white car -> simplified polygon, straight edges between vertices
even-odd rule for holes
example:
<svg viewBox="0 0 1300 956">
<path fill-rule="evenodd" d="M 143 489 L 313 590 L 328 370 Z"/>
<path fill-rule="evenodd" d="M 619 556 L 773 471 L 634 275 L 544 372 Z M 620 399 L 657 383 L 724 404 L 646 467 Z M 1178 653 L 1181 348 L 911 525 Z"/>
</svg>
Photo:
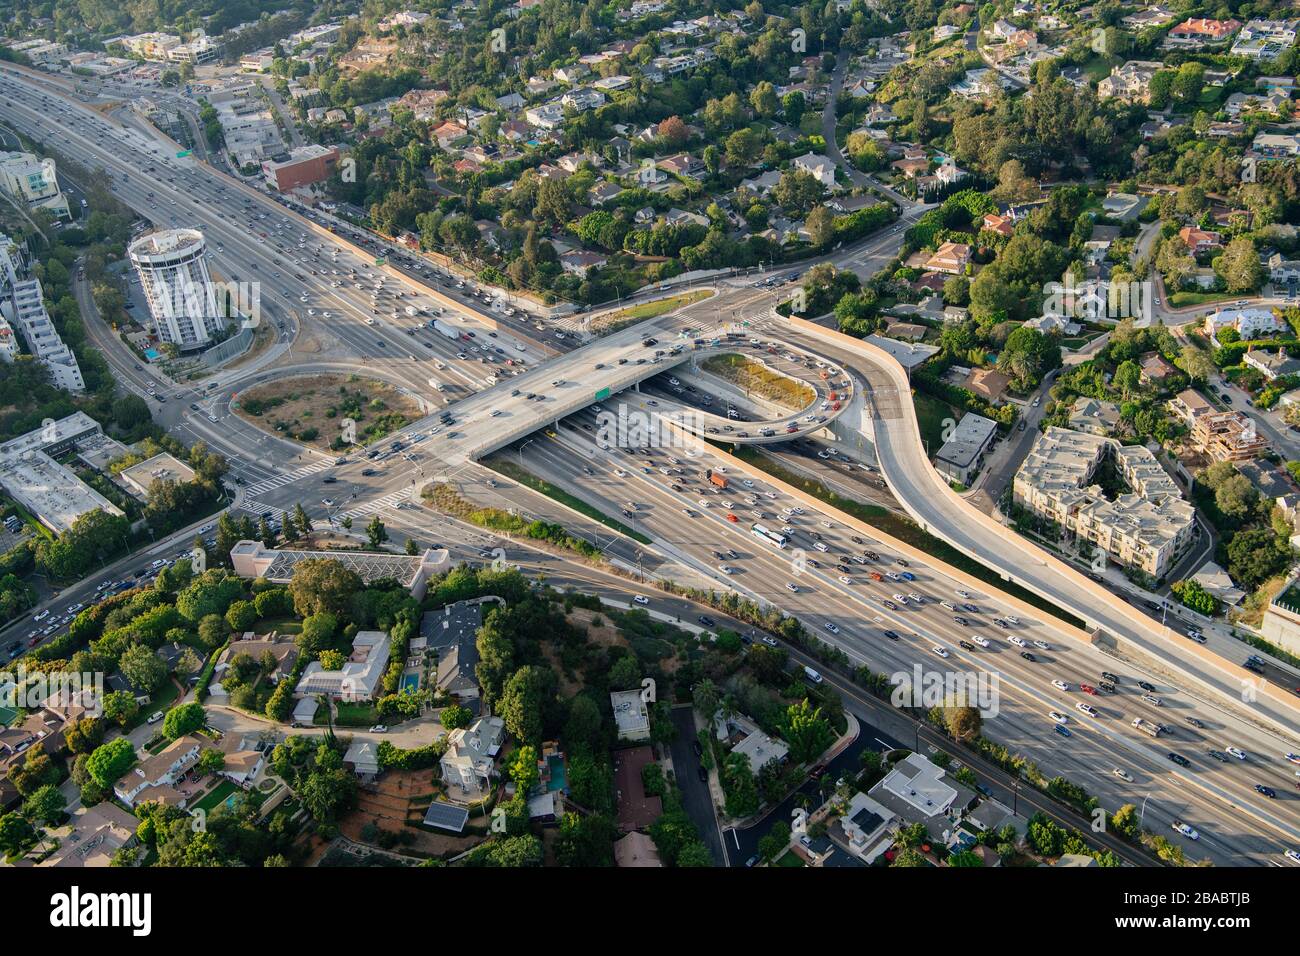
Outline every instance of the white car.
<svg viewBox="0 0 1300 956">
<path fill-rule="evenodd" d="M 1095 718 L 1098 716 L 1098 711 L 1090 705 L 1084 702 L 1078 702 L 1076 705 L 1076 709 L 1087 716 Z"/>
<path fill-rule="evenodd" d="M 697 503 L 702 508 L 707 509 L 711 507 L 711 503 L 704 499 L 699 499 Z"/>
<path fill-rule="evenodd" d="M 1037 647 L 1043 650 L 1050 650 L 1050 646 L 1048 643 L 1041 640 L 1034 640 L 1032 643 Z"/>
<path fill-rule="evenodd" d="M 849 585 L 853 583 L 851 578 L 846 575 L 841 575 L 837 577 L 839 581 L 844 584 Z"/>
<path fill-rule="evenodd" d="M 1297 764 L 1300 764 L 1300 754 L 1289 752 L 1284 755 L 1284 758 L 1290 762 Z"/>
<path fill-rule="evenodd" d="M 734 569 L 728 565 L 724 564 L 720 564 L 716 567 L 719 571 L 725 574 L 730 575 L 734 573 Z"/>
<path fill-rule="evenodd" d="M 970 639 L 974 643 L 984 648 L 990 647 L 990 642 L 985 638 L 973 634 Z"/>
<path fill-rule="evenodd" d="M 1293 849 L 1285 851 L 1284 857 L 1294 863 L 1300 864 L 1300 851 L 1299 851 Z"/>
<path fill-rule="evenodd" d="M 838 634 L 840 630 L 837 625 L 832 622 L 828 621 L 823 623 L 826 630 L 833 634 Z"/>
<path fill-rule="evenodd" d="M 643 595 L 636 595 L 633 599 L 636 604 L 641 605 L 649 605 L 649 598 Z"/>
<path fill-rule="evenodd" d="M 1115 768 L 1111 771 L 1113 775 L 1127 782 L 1132 782 L 1133 780 L 1132 776 L 1126 771 L 1121 768 Z"/>
<path fill-rule="evenodd" d="M 1068 692 L 1070 689 L 1070 685 L 1066 682 L 1055 678 L 1051 683 L 1055 687 L 1062 691 Z"/>
<path fill-rule="evenodd" d="M 1020 621 L 1017 617 L 1013 616 L 1006 616 L 1004 619 L 1006 622 L 1012 625 L 1019 625 Z"/>
<path fill-rule="evenodd" d="M 1048 716 L 1052 720 L 1059 725 L 1063 725 L 1069 723 L 1069 717 L 1057 711 L 1049 711 Z"/>
<path fill-rule="evenodd" d="M 949 658 L 949 653 L 947 649 L 939 645 L 932 646 L 932 652 L 938 656 L 945 659 Z"/>
<path fill-rule="evenodd" d="M 1019 647 L 1023 648 L 1027 646 L 1026 642 L 1022 639 L 1014 635 L 1007 638 L 1009 642 Z"/>
<path fill-rule="evenodd" d="M 628 476 L 627 472 L 621 469 L 615 469 L 614 473 L 617 477 L 621 478 L 625 478 Z"/>
<path fill-rule="evenodd" d="M 1246 760 L 1248 756 L 1246 752 L 1234 746 L 1225 747 L 1225 752 L 1242 761 Z"/>
<path fill-rule="evenodd" d="M 1173 829 L 1190 839 L 1195 840 L 1199 839 L 1199 832 L 1194 828 L 1180 820 L 1174 820 L 1171 825 Z"/>
<path fill-rule="evenodd" d="M 894 601 L 902 605 L 908 605 L 908 598 L 901 594 L 896 593 L 892 595 Z"/>
<path fill-rule="evenodd" d="M 960 597 L 964 599 L 969 599 L 971 595 L 966 591 L 961 589 L 957 589 L 955 593 Z"/>
<path fill-rule="evenodd" d="M 797 593 L 801 590 L 798 585 L 792 582 L 788 582 L 786 585 L 787 590 L 791 591 L 793 593 Z"/>
</svg>

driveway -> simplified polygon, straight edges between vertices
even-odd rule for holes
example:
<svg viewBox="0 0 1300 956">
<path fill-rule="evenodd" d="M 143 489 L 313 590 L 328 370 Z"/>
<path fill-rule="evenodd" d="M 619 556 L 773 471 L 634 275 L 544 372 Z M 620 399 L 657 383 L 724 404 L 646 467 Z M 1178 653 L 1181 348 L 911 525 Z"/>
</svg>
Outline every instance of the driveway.
<svg viewBox="0 0 1300 956">
<path fill-rule="evenodd" d="M 673 708 L 672 717 L 678 736 L 670 746 L 675 772 L 677 785 L 681 793 L 684 808 L 696 827 L 716 866 L 728 865 L 727 855 L 724 849 L 708 783 L 700 781 L 697 772 L 700 762 L 691 743 L 697 739 L 692 707 L 684 706 Z"/>
</svg>

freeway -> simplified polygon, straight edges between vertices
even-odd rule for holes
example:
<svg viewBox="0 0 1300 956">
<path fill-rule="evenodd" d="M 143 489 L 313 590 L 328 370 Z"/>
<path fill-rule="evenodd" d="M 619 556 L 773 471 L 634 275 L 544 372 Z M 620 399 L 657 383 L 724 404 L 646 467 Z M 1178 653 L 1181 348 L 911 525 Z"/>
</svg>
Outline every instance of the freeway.
<svg viewBox="0 0 1300 956">
<path fill-rule="evenodd" d="M 884 674 L 961 667 L 1000 675 L 1001 711 L 984 724 L 990 738 L 1035 756 L 1045 774 L 1060 774 L 1098 794 L 1108 809 L 1147 798 L 1147 822 L 1187 819 L 1206 834 L 1195 853 L 1207 852 L 1220 863 L 1274 860 L 1300 837 L 1300 803 L 1287 794 L 1275 802 L 1254 795 L 1255 783 L 1294 790 L 1294 774 L 1282 756 L 1296 745 L 1152 675 L 1121 665 L 1098 649 L 1063 638 L 1054 620 L 1019 612 L 1021 622 L 1003 630 L 991 621 L 1013 615 L 998 594 L 911 560 L 905 569 L 897 563 L 900 553 L 862 529 L 843 528 L 837 515 L 779 513 L 793 504 L 776 492 L 761 474 L 727 476 L 740 490 L 714 491 L 699 477 L 702 470 L 728 468 L 708 453 L 663 457 L 661 448 L 642 455 L 597 449 L 579 426 L 563 428 L 556 438 L 533 441 L 518 452 L 525 467 L 611 513 L 635 504 L 633 528 L 666 542 L 725 588 L 793 614 L 852 661 Z M 758 541 L 747 529 L 753 520 L 792 527 L 790 548 L 780 550 Z M 1079 684 L 1100 682 L 1102 670 L 1123 672 L 1117 695 L 1096 697 L 1082 693 Z M 1136 717 L 1171 725 L 1173 733 L 1155 742 L 1130 726 Z M 1205 754 L 1236 745 L 1251 754 L 1251 763 L 1222 764 Z M 1070 718 L 1068 743 L 1059 737 L 1047 712 L 1053 710 Z M 874 582 L 869 574 L 905 571 L 916 580 Z M 1159 706 L 1144 700 L 1137 679 L 1158 686 Z M 1168 762 L 1169 751 L 1187 756 L 1192 766 L 1184 771 Z M 1097 718 L 1083 715 L 1076 706 L 1085 701 L 1097 708 Z M 1013 636 L 1037 659 L 1025 660 Z M 1132 783 L 1113 775 L 1118 768 L 1132 777 Z M 796 544 L 802 551 L 803 571 L 794 556 Z M 865 558 L 864 549 L 875 551 L 878 561 Z M 958 606 L 973 603 L 978 613 Z M 1194 716 L 1203 728 L 1186 723 Z"/>
<path fill-rule="evenodd" d="M 1294 735 L 1299 701 L 1292 695 L 1256 681 L 1250 673 L 1233 662 L 1246 655 L 1226 638 L 1201 648 L 1121 601 L 1096 583 L 1002 526 L 957 495 L 930 464 L 920 437 L 905 375 L 893 359 L 864 342 L 802 322 L 787 332 L 789 339 L 810 349 L 815 347 L 860 374 L 869 385 L 874 408 L 873 429 L 881 470 L 895 496 L 923 528 L 1044 598 L 1069 611 L 1120 644 L 1122 651 L 1138 650 L 1154 658 L 1172 672 L 1251 713 L 1254 718 Z"/>
</svg>

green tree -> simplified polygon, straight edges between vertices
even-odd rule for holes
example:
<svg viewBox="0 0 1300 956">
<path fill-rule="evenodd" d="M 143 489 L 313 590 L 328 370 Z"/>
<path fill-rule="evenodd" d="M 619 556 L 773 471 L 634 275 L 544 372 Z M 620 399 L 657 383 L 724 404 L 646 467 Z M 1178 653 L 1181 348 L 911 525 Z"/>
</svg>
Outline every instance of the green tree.
<svg viewBox="0 0 1300 956">
<path fill-rule="evenodd" d="M 187 734 L 195 732 L 208 724 L 206 712 L 202 705 L 196 702 L 191 702 L 176 706 L 168 711 L 163 720 L 162 729 L 163 735 L 168 739 L 173 741 Z"/>
<path fill-rule="evenodd" d="M 144 645 L 135 645 L 126 651 L 119 660 L 119 668 L 126 679 L 136 688 L 145 693 L 151 694 L 160 686 L 167 676 L 166 666 L 153 650 Z"/>
</svg>

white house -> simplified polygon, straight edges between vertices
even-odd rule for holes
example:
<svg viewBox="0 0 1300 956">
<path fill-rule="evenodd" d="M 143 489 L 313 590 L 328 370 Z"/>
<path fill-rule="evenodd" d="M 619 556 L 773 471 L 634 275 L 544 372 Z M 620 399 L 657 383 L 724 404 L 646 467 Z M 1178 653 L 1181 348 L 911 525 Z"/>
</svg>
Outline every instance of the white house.
<svg viewBox="0 0 1300 956">
<path fill-rule="evenodd" d="M 454 730 L 448 735 L 448 747 L 441 760 L 443 780 L 453 795 L 457 790 L 463 795 L 475 796 L 486 788 L 495 773 L 494 759 L 504 739 L 504 722 L 497 716 L 480 717 L 468 727 Z"/>
<path fill-rule="evenodd" d="M 811 153 L 793 159 L 793 164 L 795 168 L 811 175 L 827 188 L 835 188 L 835 165 L 829 158 Z"/>
</svg>

